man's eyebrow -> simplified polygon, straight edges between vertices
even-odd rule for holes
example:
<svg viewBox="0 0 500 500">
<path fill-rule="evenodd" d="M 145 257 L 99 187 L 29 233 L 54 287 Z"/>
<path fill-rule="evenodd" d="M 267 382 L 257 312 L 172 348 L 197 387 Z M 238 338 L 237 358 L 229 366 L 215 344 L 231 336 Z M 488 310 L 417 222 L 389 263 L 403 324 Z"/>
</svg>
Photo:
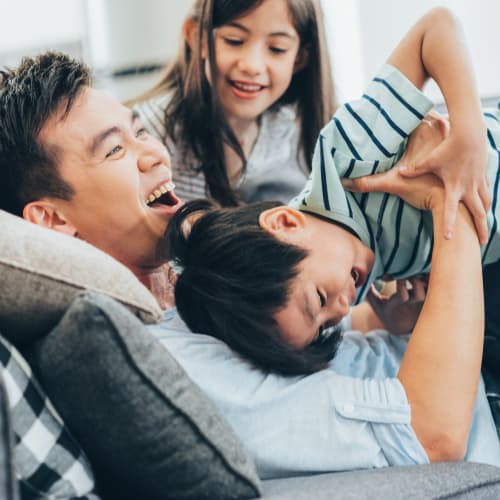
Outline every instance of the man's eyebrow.
<svg viewBox="0 0 500 500">
<path fill-rule="evenodd" d="M 286 37 L 291 39 L 295 38 L 293 34 L 287 31 L 275 31 L 277 32 L 272 32 L 267 35 L 267 36 L 272 37 Z M 225 25 L 237 28 L 248 33 L 250 32 L 250 29 L 243 25 L 239 23 L 235 22 L 230 22 Z"/>
<path fill-rule="evenodd" d="M 110 136 L 114 134 L 118 134 L 121 132 L 121 128 L 117 126 L 113 126 L 101 132 L 94 136 L 90 144 L 89 149 L 91 156 L 95 156 L 98 149 L 105 140 Z"/>
<path fill-rule="evenodd" d="M 100 146 L 108 137 L 112 135 L 121 133 L 122 129 L 118 126 L 115 125 L 101 132 L 95 136 L 92 140 L 90 144 L 89 151 L 92 156 L 96 155 L 97 150 Z M 139 118 L 139 114 L 136 110 L 132 110 L 130 114 L 130 120 L 132 124 Z"/>
</svg>

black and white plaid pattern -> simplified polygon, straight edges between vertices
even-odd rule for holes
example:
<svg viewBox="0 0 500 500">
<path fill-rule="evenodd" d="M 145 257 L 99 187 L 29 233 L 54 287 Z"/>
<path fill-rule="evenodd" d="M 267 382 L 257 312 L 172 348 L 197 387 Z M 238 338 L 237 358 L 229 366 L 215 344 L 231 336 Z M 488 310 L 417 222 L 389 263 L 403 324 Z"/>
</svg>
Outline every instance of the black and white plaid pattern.
<svg viewBox="0 0 500 500">
<path fill-rule="evenodd" d="M 0 336 L 0 369 L 8 396 L 13 430 L 15 438 L 14 459 L 16 474 L 19 481 L 22 499 L 65 499 L 69 498 L 98 499 L 92 492 L 94 488 L 94 478 L 88 462 L 81 449 L 71 436 L 54 408 L 35 379 L 28 364 L 15 348 Z"/>
</svg>

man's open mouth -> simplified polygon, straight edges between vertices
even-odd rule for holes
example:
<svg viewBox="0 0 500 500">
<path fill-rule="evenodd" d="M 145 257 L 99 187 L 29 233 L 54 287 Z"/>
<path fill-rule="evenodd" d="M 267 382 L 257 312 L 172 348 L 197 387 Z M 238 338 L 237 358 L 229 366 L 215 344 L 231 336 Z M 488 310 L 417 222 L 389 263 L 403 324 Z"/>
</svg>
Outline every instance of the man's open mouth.
<svg viewBox="0 0 500 500">
<path fill-rule="evenodd" d="M 150 206 L 158 204 L 169 206 L 173 206 L 177 205 L 180 201 L 174 193 L 175 185 L 170 181 L 161 185 L 154 189 L 152 193 L 147 197 L 146 204 Z"/>
</svg>

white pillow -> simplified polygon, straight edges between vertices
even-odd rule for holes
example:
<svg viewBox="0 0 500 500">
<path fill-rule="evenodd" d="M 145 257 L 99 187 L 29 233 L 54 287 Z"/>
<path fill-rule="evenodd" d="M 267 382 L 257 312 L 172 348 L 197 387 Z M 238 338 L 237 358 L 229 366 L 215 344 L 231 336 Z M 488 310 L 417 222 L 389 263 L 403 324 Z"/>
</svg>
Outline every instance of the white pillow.
<svg viewBox="0 0 500 500">
<path fill-rule="evenodd" d="M 126 267 L 105 253 L 82 241 L 36 225 L 0 210 L 0 277 L 1 283 L 0 306 L 0 331 L 17 346 L 25 344 L 48 332 L 59 320 L 75 296 L 82 290 L 97 291 L 108 295 L 125 305 L 144 322 L 151 323 L 158 322 L 162 316 L 162 312 L 155 298 Z"/>
</svg>

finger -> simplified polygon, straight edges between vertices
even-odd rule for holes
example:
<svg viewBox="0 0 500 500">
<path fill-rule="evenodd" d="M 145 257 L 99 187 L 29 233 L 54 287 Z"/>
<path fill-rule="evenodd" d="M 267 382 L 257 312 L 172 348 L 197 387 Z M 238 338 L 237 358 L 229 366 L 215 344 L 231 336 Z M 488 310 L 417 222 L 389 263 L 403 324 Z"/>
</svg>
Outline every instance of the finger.
<svg viewBox="0 0 500 500">
<path fill-rule="evenodd" d="M 478 194 L 473 195 L 470 199 L 468 198 L 464 199 L 464 203 L 465 203 L 473 218 L 476 230 L 478 237 L 480 243 L 483 244 L 487 243 L 488 237 L 488 230 L 486 214 L 483 204 Z"/>
<path fill-rule="evenodd" d="M 344 189 L 356 192 L 392 192 L 394 189 L 394 173 L 390 170 L 383 173 L 365 176 L 352 179 L 348 179 L 346 178 L 341 180 Z"/>
<path fill-rule="evenodd" d="M 445 239 L 451 239 L 453 234 L 453 230 L 455 225 L 458 206 L 460 200 L 461 194 L 457 189 L 448 189 L 445 194 L 444 212 L 444 216 L 443 220 L 444 224 L 444 235 Z"/>
<path fill-rule="evenodd" d="M 378 300 L 382 300 L 385 296 L 378 290 L 376 284 L 374 283 L 370 286 L 367 296 L 368 299 L 368 296 L 372 296 L 374 298 Z"/>
<path fill-rule="evenodd" d="M 403 302 L 407 302 L 410 298 L 407 286 L 406 279 L 399 279 L 401 280 L 397 280 L 397 291 L 401 301 Z"/>
<path fill-rule="evenodd" d="M 382 303 L 385 300 L 372 285 L 369 290 L 366 296 L 366 300 L 377 315 L 381 311 Z"/>
<path fill-rule="evenodd" d="M 479 185 L 478 192 L 482 202 L 485 212 L 488 212 L 491 207 L 492 203 L 492 197 L 490 187 L 487 179 L 485 178 L 483 182 Z"/>
<path fill-rule="evenodd" d="M 430 156 L 426 159 L 417 163 L 409 163 L 402 159 L 397 165 L 398 172 L 404 177 L 410 178 L 419 176 L 423 174 L 432 172 L 436 174 L 437 169 L 433 160 L 433 156 Z"/>
<path fill-rule="evenodd" d="M 425 298 L 426 294 L 426 288 L 427 286 L 425 282 L 418 278 L 414 277 L 410 279 L 412 287 L 411 300 L 414 302 L 423 302 Z"/>
</svg>

